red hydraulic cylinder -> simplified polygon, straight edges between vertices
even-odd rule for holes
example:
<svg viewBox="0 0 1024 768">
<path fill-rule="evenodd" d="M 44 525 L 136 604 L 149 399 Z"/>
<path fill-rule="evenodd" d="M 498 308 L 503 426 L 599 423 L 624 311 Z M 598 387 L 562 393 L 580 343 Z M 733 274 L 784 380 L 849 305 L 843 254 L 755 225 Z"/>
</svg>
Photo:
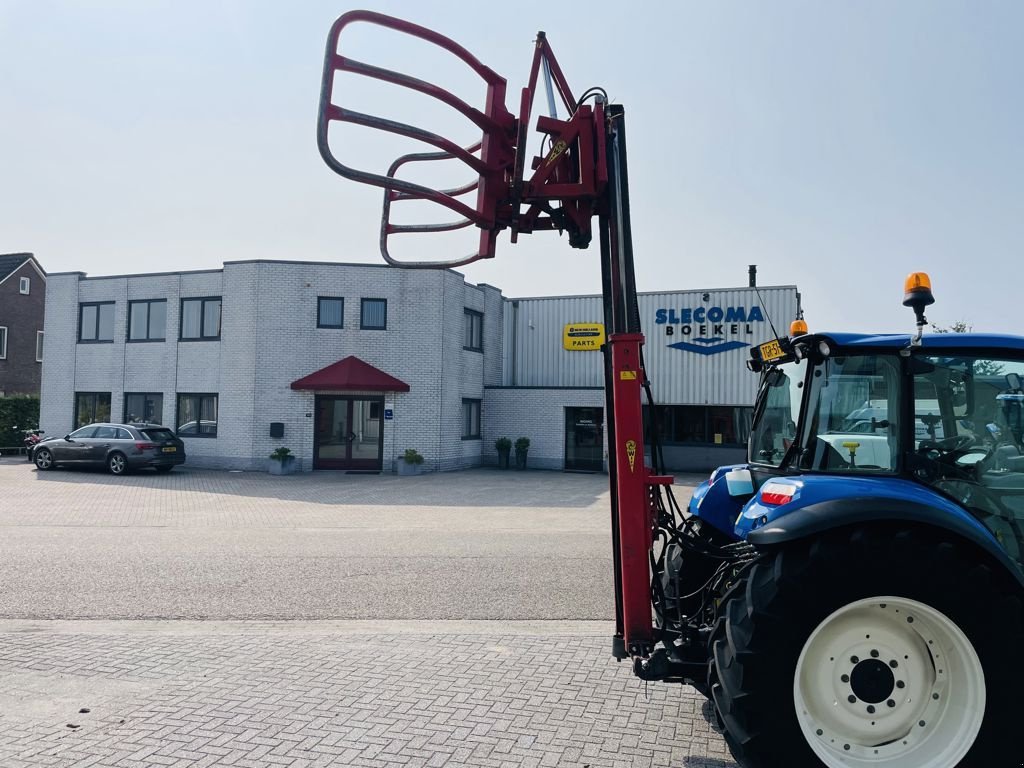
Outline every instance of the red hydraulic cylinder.
<svg viewBox="0 0 1024 768">
<path fill-rule="evenodd" d="M 630 656 L 647 656 L 655 641 L 652 619 L 650 556 L 655 521 L 651 501 L 651 485 L 670 484 L 673 478 L 652 476 L 645 465 L 643 435 L 642 400 L 644 377 L 640 352 L 644 338 L 642 334 L 612 334 L 610 338 L 614 395 L 614 426 L 617 479 L 616 489 L 619 514 L 619 554 L 622 574 L 621 593 L 624 644 Z"/>
</svg>

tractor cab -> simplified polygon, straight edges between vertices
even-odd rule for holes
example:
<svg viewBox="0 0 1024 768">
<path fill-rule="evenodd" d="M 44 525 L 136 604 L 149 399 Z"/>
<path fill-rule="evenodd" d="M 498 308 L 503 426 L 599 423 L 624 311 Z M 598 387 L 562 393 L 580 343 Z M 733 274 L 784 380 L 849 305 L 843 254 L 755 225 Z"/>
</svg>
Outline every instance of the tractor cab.
<svg viewBox="0 0 1024 768">
<path fill-rule="evenodd" d="M 748 461 L 755 487 L 779 479 L 820 482 L 822 478 L 885 480 L 887 489 L 895 479 L 923 486 L 954 503 L 983 523 L 1018 564 L 1024 551 L 1024 455 L 1021 381 L 1024 376 L 1024 338 L 975 334 L 935 334 L 924 336 L 914 345 L 909 337 L 844 334 L 809 334 L 760 346 L 751 365 L 761 374 L 748 447 Z"/>
</svg>

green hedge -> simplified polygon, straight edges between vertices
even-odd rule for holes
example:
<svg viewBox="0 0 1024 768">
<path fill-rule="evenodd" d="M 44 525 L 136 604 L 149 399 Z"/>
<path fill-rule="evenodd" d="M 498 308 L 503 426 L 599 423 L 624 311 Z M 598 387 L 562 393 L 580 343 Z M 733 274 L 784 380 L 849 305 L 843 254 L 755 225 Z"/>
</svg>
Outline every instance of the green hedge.
<svg viewBox="0 0 1024 768">
<path fill-rule="evenodd" d="M 22 446 L 24 435 L 22 430 L 31 429 L 38 427 L 39 413 L 39 397 L 30 395 L 16 395 L 0 398 L 0 448 L 17 447 Z"/>
</svg>

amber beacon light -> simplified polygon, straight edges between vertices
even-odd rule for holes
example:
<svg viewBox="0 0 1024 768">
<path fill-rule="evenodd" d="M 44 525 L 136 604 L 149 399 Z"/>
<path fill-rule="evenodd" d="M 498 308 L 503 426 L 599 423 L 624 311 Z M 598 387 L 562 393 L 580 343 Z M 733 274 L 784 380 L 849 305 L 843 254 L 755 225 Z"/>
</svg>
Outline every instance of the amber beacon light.
<svg viewBox="0 0 1024 768">
<path fill-rule="evenodd" d="M 808 334 L 808 326 L 805 320 L 799 318 L 792 321 L 790 325 L 789 332 L 790 337 L 794 337 Z"/>
<path fill-rule="evenodd" d="M 920 343 L 922 330 L 927 321 L 924 315 L 924 308 L 935 302 L 931 287 L 931 281 L 926 272 L 913 272 L 906 278 L 905 283 L 903 305 L 912 308 L 915 313 L 917 330 L 912 342 L 916 345 Z"/>
</svg>

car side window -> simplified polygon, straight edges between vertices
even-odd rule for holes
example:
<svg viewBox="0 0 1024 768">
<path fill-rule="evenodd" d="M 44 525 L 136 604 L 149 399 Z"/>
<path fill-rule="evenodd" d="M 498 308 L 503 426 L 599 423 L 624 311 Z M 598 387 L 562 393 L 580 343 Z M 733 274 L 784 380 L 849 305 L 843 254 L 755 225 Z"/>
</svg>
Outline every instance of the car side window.
<svg viewBox="0 0 1024 768">
<path fill-rule="evenodd" d="M 117 431 L 116 428 L 110 427 L 98 427 L 94 436 L 94 439 L 115 439 L 117 435 Z"/>
<path fill-rule="evenodd" d="M 127 430 L 120 428 L 116 428 L 116 439 L 121 440 L 131 440 L 132 438 L 131 434 Z"/>
<path fill-rule="evenodd" d="M 93 437 L 97 427 L 88 426 L 72 432 L 69 436 L 72 439 L 87 439 Z"/>
</svg>

